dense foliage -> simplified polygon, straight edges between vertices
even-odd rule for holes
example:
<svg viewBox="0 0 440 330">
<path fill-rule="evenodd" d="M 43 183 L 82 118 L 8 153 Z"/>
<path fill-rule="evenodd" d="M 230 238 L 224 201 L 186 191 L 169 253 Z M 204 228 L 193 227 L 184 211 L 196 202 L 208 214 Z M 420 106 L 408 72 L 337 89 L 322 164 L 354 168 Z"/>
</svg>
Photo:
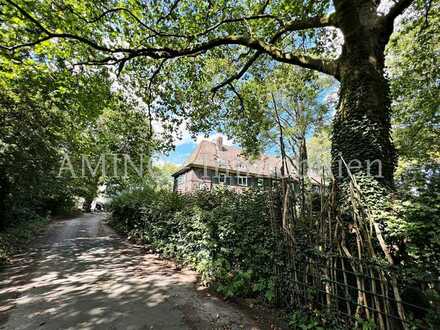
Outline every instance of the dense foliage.
<svg viewBox="0 0 440 330">
<path fill-rule="evenodd" d="M 429 163 L 422 165 L 415 162 L 411 165 L 407 165 L 404 171 L 398 175 L 399 198 L 393 201 L 394 215 L 389 223 L 390 227 L 391 239 L 398 248 L 396 252 L 397 257 L 405 266 L 405 271 L 413 273 L 413 276 L 421 276 L 427 272 L 431 273 L 435 276 L 440 276 L 440 207 L 440 165 L 437 163 Z"/>
<path fill-rule="evenodd" d="M 21 214 L 17 217 L 17 221 L 11 226 L 0 232 L 0 266 L 8 262 L 9 257 L 17 252 L 24 251 L 29 247 L 29 243 L 34 240 L 36 236 L 45 232 L 48 222 L 47 218 L 37 216 L 32 212 L 28 210 L 23 210 Z"/>
<path fill-rule="evenodd" d="M 151 108 L 154 117 L 164 121 L 167 127 L 176 129 L 185 120 L 192 132 L 206 131 L 221 124 L 226 117 L 230 126 L 241 122 L 247 130 L 241 137 L 250 148 L 257 144 L 260 131 L 268 128 L 261 111 L 253 111 L 243 106 L 243 96 L 253 95 L 255 86 L 244 81 L 256 77 L 260 80 L 270 79 L 270 72 L 281 63 L 298 66 L 332 76 L 341 82 L 340 96 L 342 100 L 339 104 L 334 128 L 332 162 L 337 163 L 340 153 L 349 161 L 356 159 L 364 163 L 378 159 L 383 163 L 383 182 L 392 186 L 396 161 L 395 152 L 390 136 L 390 100 L 384 75 L 384 50 L 393 32 L 394 20 L 411 6 L 418 9 L 424 8 L 424 1 L 402 0 L 394 2 L 384 12 L 381 1 L 362 1 L 362 6 L 353 0 L 292 2 L 288 1 L 200 1 L 186 0 L 170 2 L 106 1 L 19 1 L 8 0 L 1 11 L 3 39 L 1 46 L 2 52 L 18 57 L 47 48 L 69 65 L 75 66 L 78 62 L 94 65 L 118 65 L 118 72 L 137 88 L 137 92 Z M 341 179 L 348 179 L 345 171 Z M 422 10 L 417 10 L 417 16 L 421 16 Z"/>
<path fill-rule="evenodd" d="M 440 152 L 438 140 L 440 124 L 439 117 L 440 67 L 438 61 L 439 56 L 440 6 L 439 2 L 433 2 L 425 17 L 420 17 L 412 12 L 401 21 L 398 32 L 392 37 L 387 49 L 387 70 L 390 80 L 390 88 L 392 96 L 393 123 L 394 127 L 393 134 L 399 156 L 399 162 L 396 174 L 397 193 L 392 202 L 393 213 L 389 222 L 389 230 L 398 261 L 402 261 L 407 267 L 406 271 L 416 276 L 420 276 L 422 270 L 434 273 L 438 277 L 440 249 L 440 215 L 438 205 L 440 205 Z"/>
<path fill-rule="evenodd" d="M 440 156 L 440 145 L 437 140 L 440 133 L 440 118 L 439 114 L 440 102 L 440 65 L 439 61 L 440 41 L 440 6 L 439 2 L 433 2 L 432 7 L 426 18 L 408 17 L 401 25 L 399 32 L 394 35 L 388 47 L 387 54 L 387 70 L 389 75 L 393 104 L 392 102 L 394 131 L 394 137 L 400 158 L 407 160 L 418 160 L 422 162 L 430 162 L 434 159 L 439 160 Z"/>
<path fill-rule="evenodd" d="M 2 121 L 0 129 L 0 162 L 1 180 L 0 187 L 1 221 L 0 226 L 4 226 L 13 221 L 26 209 L 42 214 L 48 211 L 56 212 L 72 206 L 72 185 L 64 178 L 57 177 L 62 151 L 77 153 L 85 138 L 81 131 L 92 118 L 96 118 L 101 109 L 97 102 L 109 96 L 109 85 L 101 74 L 86 76 L 71 76 L 65 69 L 54 73 L 46 66 L 29 62 L 25 65 L 18 65 L 3 58 L 0 76 L 0 114 Z"/>
<path fill-rule="evenodd" d="M 308 207 L 301 212 L 293 197 L 289 200 L 287 225 L 282 225 L 284 214 L 278 191 L 249 191 L 237 193 L 228 190 L 200 191 L 190 195 L 181 195 L 148 187 L 122 194 L 113 200 L 111 224 L 131 239 L 147 246 L 166 257 L 171 257 L 197 270 L 201 275 L 203 281 L 227 297 L 256 297 L 297 311 L 291 322 L 295 327 L 302 323 L 318 325 L 323 322 L 328 327 L 359 323 L 372 325 L 381 322 L 377 316 L 360 312 L 364 306 L 396 305 L 395 290 L 402 293 L 406 315 L 412 320 L 414 310 L 411 306 L 421 306 L 425 309 L 414 322 L 423 325 L 438 322 L 434 310 L 439 298 L 438 293 L 432 285 L 438 277 L 439 256 L 438 231 L 433 220 L 439 211 L 429 207 L 433 202 L 426 189 L 438 189 L 438 172 L 430 185 L 416 195 L 408 196 L 404 203 L 411 203 L 405 214 L 396 214 L 395 218 L 386 220 L 389 226 L 384 232 L 383 238 L 390 247 L 402 250 L 382 250 L 377 235 L 367 230 L 371 225 L 369 218 L 360 205 L 360 195 L 354 193 L 343 213 L 332 209 L 331 205 L 335 198 L 330 188 L 328 196 L 307 192 Z M 397 319 L 404 318 L 394 307 L 384 308 L 385 314 Z M 347 231 L 340 220 L 354 222 L 351 228 L 361 229 Z M 388 262 L 384 254 L 390 252 L 394 262 Z M 366 287 L 369 299 L 360 300 Z M 341 297 L 339 293 L 348 288 L 347 297 Z M 372 280 L 379 277 L 386 281 L 388 290 L 382 281 Z M 308 316 L 298 316 L 300 311 L 306 312 Z M 428 235 L 421 236 L 422 231 L 427 231 Z M 401 239 L 406 240 L 404 245 L 400 244 Z M 352 317 L 347 317 L 347 309 Z M 392 280 L 397 276 L 398 282 Z"/>
<path fill-rule="evenodd" d="M 97 195 L 98 185 L 106 183 L 110 186 L 124 186 L 135 179 L 141 180 L 144 173 L 138 174 L 131 167 L 124 173 L 124 163 L 119 159 L 117 179 L 113 181 L 112 155 L 128 155 L 137 164 L 142 157 L 145 161 L 144 169 L 146 174 L 149 157 L 156 148 L 146 113 L 127 97 L 121 89 L 115 88 L 107 70 L 73 72 L 61 66 L 54 67 L 29 58 L 18 64 L 10 58 L 2 57 L 0 61 L 0 117 L 2 124 L 0 128 L 0 229 L 17 224 L 23 218 L 70 212 L 77 197 L 81 197 L 90 202 Z M 97 167 L 102 156 L 107 157 L 107 171 Z M 84 160 L 89 161 L 90 167 L 85 167 Z"/>
</svg>

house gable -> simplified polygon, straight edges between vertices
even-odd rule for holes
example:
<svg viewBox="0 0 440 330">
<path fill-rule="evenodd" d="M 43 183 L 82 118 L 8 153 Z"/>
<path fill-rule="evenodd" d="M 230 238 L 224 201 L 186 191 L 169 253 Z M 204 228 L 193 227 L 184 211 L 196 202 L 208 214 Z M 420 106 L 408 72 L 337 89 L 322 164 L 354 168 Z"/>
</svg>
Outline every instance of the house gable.
<svg viewBox="0 0 440 330">
<path fill-rule="evenodd" d="M 222 140 L 215 142 L 205 140 L 199 143 L 188 159 L 183 167 L 173 174 L 175 180 L 174 185 L 174 190 L 183 193 L 190 192 L 200 189 L 211 189 L 216 185 L 224 185 L 236 190 L 241 190 L 251 186 L 268 186 L 273 179 L 280 176 L 281 159 L 264 155 L 256 159 L 248 159 L 243 155 L 241 150 L 235 147 L 223 145 Z"/>
</svg>

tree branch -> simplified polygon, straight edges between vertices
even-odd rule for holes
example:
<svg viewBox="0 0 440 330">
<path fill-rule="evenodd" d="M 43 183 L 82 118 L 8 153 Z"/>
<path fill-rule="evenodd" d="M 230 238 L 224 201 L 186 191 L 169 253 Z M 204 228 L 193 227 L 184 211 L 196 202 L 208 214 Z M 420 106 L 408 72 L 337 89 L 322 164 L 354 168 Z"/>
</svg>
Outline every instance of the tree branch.
<svg viewBox="0 0 440 330">
<path fill-rule="evenodd" d="M 273 45 L 252 37 L 244 36 L 236 36 L 232 35 L 226 37 L 214 39 L 189 48 L 177 49 L 166 48 L 158 49 L 139 49 L 139 55 L 149 56 L 153 58 L 172 58 L 192 55 L 205 52 L 219 46 L 230 45 L 239 45 L 251 48 L 266 54 L 278 61 L 297 65 L 302 67 L 319 71 L 328 74 L 336 76 L 337 62 L 333 60 L 324 60 L 316 57 L 293 53 L 286 53 Z"/>
<path fill-rule="evenodd" d="M 97 50 L 104 51 L 102 52 L 116 53 L 120 52 L 131 53 L 132 51 L 131 49 L 121 48 L 112 49 L 101 45 L 95 42 L 84 37 L 79 36 L 68 33 L 54 33 L 50 31 L 46 28 L 36 19 L 21 7 L 10 0 L 5 0 L 15 8 L 26 18 L 33 23 L 40 29 L 42 33 L 46 34 L 47 36 L 37 40 L 30 42 L 10 47 L 4 46 L 0 46 L 1 48 L 9 50 L 14 50 L 25 47 L 34 46 L 48 40 L 55 38 L 59 38 L 70 39 L 78 41 L 87 45 Z"/>
<path fill-rule="evenodd" d="M 281 62 L 292 64 L 323 73 L 334 76 L 336 78 L 338 78 L 338 60 L 323 59 L 321 58 L 299 54 L 291 53 L 286 53 L 279 57 L 270 55 L 275 59 Z"/>
<path fill-rule="evenodd" d="M 148 89 L 149 95 L 149 102 L 151 102 L 152 90 L 152 84 L 153 84 L 155 79 L 162 69 L 165 64 L 167 60 L 168 59 L 163 59 L 159 64 L 155 70 L 153 72 L 150 78 L 149 79 Z"/>
<path fill-rule="evenodd" d="M 415 0 L 398 0 L 394 5 L 386 16 L 386 20 L 389 22 L 393 22 L 395 18 L 403 13 L 414 1 Z"/>
<path fill-rule="evenodd" d="M 307 29 L 324 27 L 331 26 L 337 26 L 335 13 L 327 16 L 317 16 L 301 20 L 294 20 L 286 24 L 283 29 L 278 32 L 282 34 L 291 31 L 297 31 Z"/>
<path fill-rule="evenodd" d="M 329 61 L 325 61 L 305 55 L 297 55 L 293 53 L 285 53 L 276 47 L 272 45 L 251 37 L 245 36 L 235 36 L 233 35 L 221 38 L 217 38 L 194 46 L 180 49 L 175 49 L 167 47 L 159 48 L 149 47 L 137 48 L 109 48 L 86 38 L 68 33 L 53 33 L 46 30 L 47 37 L 37 40 L 33 42 L 14 46 L 13 47 L 1 46 L 3 49 L 14 50 L 29 46 L 29 44 L 35 45 L 47 40 L 54 38 L 60 38 L 78 41 L 100 51 L 110 53 L 122 53 L 129 54 L 130 58 L 144 56 L 156 59 L 168 59 L 186 56 L 198 55 L 214 48 L 227 45 L 239 45 L 248 47 L 266 54 L 270 56 L 277 61 L 294 64 L 307 68 L 317 70 L 329 74 L 334 75 L 333 64 Z"/>
<path fill-rule="evenodd" d="M 111 48 L 100 44 L 85 37 L 69 33 L 56 33 L 52 32 L 46 28 L 36 19 L 25 10 L 10 0 L 6 1 L 13 6 L 25 17 L 36 25 L 47 36 L 34 41 L 10 47 L 5 46 L 1 46 L 2 49 L 14 50 L 25 47 L 34 46 L 44 41 L 54 38 L 59 38 L 77 41 L 101 52 L 114 54 L 119 53 L 125 54 L 126 58 L 130 59 L 141 56 L 149 57 L 155 59 L 168 59 L 186 56 L 198 55 L 217 47 L 228 45 L 241 45 L 258 51 L 236 76 L 240 78 L 258 57 L 262 54 L 266 54 L 278 61 L 293 64 L 336 76 L 336 62 L 329 60 L 328 61 L 313 57 L 294 53 L 286 53 L 271 44 L 276 41 L 284 34 L 288 32 L 312 28 L 328 26 L 334 24 L 333 15 L 322 17 L 314 17 L 302 20 L 293 21 L 287 24 L 273 36 L 270 43 L 248 36 L 239 36 L 233 35 L 216 38 L 191 46 L 185 48 L 177 49 L 166 47 L 159 48 L 148 46 L 136 48 L 125 48 L 121 47 Z M 126 63 L 123 58 L 122 62 Z"/>
<path fill-rule="evenodd" d="M 164 20 L 168 18 L 173 12 L 177 7 L 180 1 L 181 0 L 175 0 L 173 4 L 171 6 L 169 11 L 166 15 L 159 17 L 156 23 L 157 24 L 162 20 Z"/>
<path fill-rule="evenodd" d="M 78 62 L 72 63 L 73 66 L 81 66 L 85 65 L 92 66 L 103 66 L 114 65 L 118 64 L 126 58 L 124 58 L 118 59 L 118 58 L 111 56 L 98 60 L 89 60 Z"/>
<path fill-rule="evenodd" d="M 7 0 L 6 1 L 15 8 L 24 16 L 36 25 L 41 31 L 47 33 L 45 34 L 49 34 L 49 31 L 39 22 L 33 16 L 29 14 L 22 8 L 13 2 L 14 1 Z"/>
<path fill-rule="evenodd" d="M 121 7 L 116 7 L 114 8 L 108 9 L 103 12 L 97 16 L 91 19 L 87 19 L 80 14 L 74 11 L 73 9 L 69 8 L 70 13 L 71 12 L 80 19 L 88 24 L 97 23 L 105 17 L 119 12 L 124 12 L 128 14 L 131 18 L 143 28 L 151 32 L 153 34 L 148 36 L 150 38 L 154 36 L 168 37 L 183 38 L 190 39 L 191 36 L 172 33 L 167 33 L 156 29 L 150 26 L 145 23 L 129 9 Z"/>
<path fill-rule="evenodd" d="M 241 112 L 244 113 L 245 110 L 244 101 L 242 97 L 238 91 L 235 88 L 232 83 L 229 83 L 228 85 L 231 89 L 234 94 L 236 95 L 239 100 Z"/>
<path fill-rule="evenodd" d="M 149 80 L 148 89 L 148 99 L 147 106 L 149 122 L 149 139 L 151 139 L 153 134 L 153 130 L 152 123 L 153 122 L 151 105 L 153 92 L 152 91 L 152 83 L 153 85 L 155 79 L 162 69 L 165 64 L 167 60 L 168 59 L 163 59 L 159 64 L 158 66 L 153 72 Z"/>
<path fill-rule="evenodd" d="M 229 85 L 235 80 L 239 80 L 247 71 L 258 58 L 262 53 L 261 51 L 256 51 L 253 56 L 249 59 L 239 72 L 226 79 L 222 82 L 216 86 L 211 89 L 212 92 L 215 93 L 219 90 L 227 85 Z"/>
<path fill-rule="evenodd" d="M 41 43 L 48 40 L 52 39 L 52 37 L 50 36 L 48 36 L 29 42 L 22 44 L 17 45 L 9 47 L 8 46 L 0 45 L 0 49 L 3 49 L 9 51 L 14 51 L 20 48 L 31 47 Z"/>
<path fill-rule="evenodd" d="M 310 27 L 323 27 L 333 25 L 335 24 L 335 17 L 332 13 L 332 15 L 321 17 L 314 17 L 309 19 L 303 20 L 299 20 L 293 21 L 285 25 L 284 28 L 277 32 L 271 39 L 270 43 L 274 43 L 284 34 L 290 31 L 301 29 L 306 29 Z M 259 57 L 262 53 L 261 51 L 257 51 L 245 64 L 239 72 L 228 78 L 218 85 L 214 87 L 211 91 L 215 93 L 220 89 L 234 81 L 240 79 L 247 71 L 252 65 Z M 331 68 L 332 73 L 326 72 L 327 73 L 334 75 L 336 74 L 336 68 Z M 320 68 L 324 66 L 324 64 L 320 64 Z M 334 63 L 333 66 L 337 66 Z"/>
</svg>

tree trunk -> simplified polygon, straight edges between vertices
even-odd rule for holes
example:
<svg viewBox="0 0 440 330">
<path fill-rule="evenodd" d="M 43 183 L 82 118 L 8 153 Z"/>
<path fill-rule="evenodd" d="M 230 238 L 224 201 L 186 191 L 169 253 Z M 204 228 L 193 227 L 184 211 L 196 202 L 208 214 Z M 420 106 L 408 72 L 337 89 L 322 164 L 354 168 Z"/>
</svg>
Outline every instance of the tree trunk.
<svg viewBox="0 0 440 330">
<path fill-rule="evenodd" d="M 306 142 L 305 136 L 305 132 L 303 130 L 299 143 L 298 142 L 299 148 L 299 154 L 298 152 L 299 164 L 298 168 L 299 176 L 299 180 L 301 191 L 301 215 L 305 215 L 304 214 L 306 208 L 305 187 L 305 180 L 307 176 L 308 178 L 308 162 Z"/>
<path fill-rule="evenodd" d="M 373 1 L 363 1 L 363 4 L 352 7 L 344 1 L 338 1 L 340 15 L 339 22 L 345 41 L 339 64 L 338 77 L 341 83 L 340 98 L 337 112 L 334 121 L 332 141 L 332 171 L 338 182 L 345 182 L 348 176 L 346 167 L 341 160 L 341 156 L 354 174 L 362 174 L 375 180 L 382 186 L 389 188 L 393 188 L 393 176 L 397 159 L 395 149 L 391 139 L 390 102 L 388 83 L 384 76 L 384 51 L 392 30 L 382 17 L 376 14 L 376 8 Z"/>
<path fill-rule="evenodd" d="M 10 210 L 8 203 L 8 199 L 9 187 L 10 184 L 8 179 L 4 170 L 0 169 L 0 231 L 6 227 L 7 225 L 7 218 L 8 214 L 7 210 Z"/>
<path fill-rule="evenodd" d="M 389 187 L 393 187 L 393 175 L 396 163 L 396 154 L 394 146 L 391 140 L 390 107 L 390 102 L 388 94 L 388 84 L 382 74 L 368 68 L 361 69 L 357 66 L 347 66 L 347 72 L 341 78 L 340 103 L 334 121 L 332 141 L 332 170 L 335 177 L 339 182 L 347 178 L 347 169 L 341 158 L 345 161 L 353 174 L 362 173 L 375 179 Z"/>
<path fill-rule="evenodd" d="M 302 178 L 307 177 L 308 173 L 308 162 L 307 147 L 306 143 L 305 132 L 301 137 L 299 143 L 298 142 L 299 148 L 298 156 L 299 162 L 298 170 L 300 178 Z"/>
<path fill-rule="evenodd" d="M 91 209 L 93 201 L 94 198 L 85 198 L 85 200 L 83 204 L 83 208 L 82 206 L 84 212 L 91 212 Z"/>
<path fill-rule="evenodd" d="M 303 180 L 308 174 L 308 159 L 306 141 L 306 126 L 305 121 L 306 123 L 305 115 L 304 102 L 301 100 L 297 100 L 297 107 L 295 112 L 296 118 L 296 125 L 298 126 L 299 132 L 297 139 L 298 151 L 298 157 L 299 163 L 298 168 L 299 176 L 303 182 Z"/>
</svg>

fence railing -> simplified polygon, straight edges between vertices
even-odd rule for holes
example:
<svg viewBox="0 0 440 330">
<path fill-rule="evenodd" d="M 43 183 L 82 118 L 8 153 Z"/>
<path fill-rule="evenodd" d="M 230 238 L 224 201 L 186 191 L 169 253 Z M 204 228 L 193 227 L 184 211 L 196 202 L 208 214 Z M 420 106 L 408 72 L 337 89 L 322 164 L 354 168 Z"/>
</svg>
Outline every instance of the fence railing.
<svg viewBox="0 0 440 330">
<path fill-rule="evenodd" d="M 417 326 L 421 328 L 435 328 L 435 302 L 429 299 L 427 292 L 431 290 L 435 291 L 435 279 L 428 281 L 417 280 L 416 284 L 410 285 L 402 280 L 398 270 L 385 267 L 372 262 L 337 255 L 303 256 L 299 256 L 294 253 L 285 267 L 291 275 L 279 284 L 279 295 L 284 305 L 298 307 L 308 311 L 318 311 L 337 324 L 350 328 L 356 328 L 364 321 L 370 320 L 377 329 L 408 329 Z M 396 289 L 399 293 L 396 299 Z"/>
<path fill-rule="evenodd" d="M 280 248 L 288 250 L 286 264 L 278 266 L 277 300 L 284 305 L 322 315 L 325 321 L 346 328 L 363 328 L 367 322 L 372 329 L 440 329 L 440 283 L 437 275 L 440 271 L 428 272 L 415 278 L 405 272 L 407 265 L 395 263 L 390 248 L 387 244 L 384 231 L 364 202 L 364 198 L 354 176 L 347 184 L 344 197 L 347 207 L 342 210 L 333 183 L 327 184 L 322 183 L 308 192 L 294 180 L 281 180 L 280 185 L 271 194 L 272 215 L 274 219 L 274 227 L 284 232 L 285 240 Z"/>
</svg>

